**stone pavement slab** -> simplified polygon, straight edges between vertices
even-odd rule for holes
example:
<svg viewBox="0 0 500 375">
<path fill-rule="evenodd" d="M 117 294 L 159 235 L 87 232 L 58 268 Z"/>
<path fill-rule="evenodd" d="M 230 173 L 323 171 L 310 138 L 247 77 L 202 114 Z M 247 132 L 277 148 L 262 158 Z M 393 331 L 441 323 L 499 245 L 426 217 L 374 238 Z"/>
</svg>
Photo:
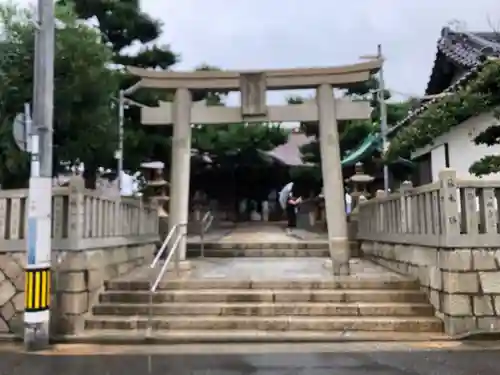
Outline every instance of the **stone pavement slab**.
<svg viewBox="0 0 500 375">
<path fill-rule="evenodd" d="M 220 242 L 265 242 L 269 243 L 278 242 L 293 242 L 298 240 L 288 236 L 283 227 L 272 225 L 248 225 L 246 226 L 241 226 L 236 228 L 230 233 L 222 238 Z"/>
<path fill-rule="evenodd" d="M 324 258 L 316 258 L 312 257 L 302 258 L 212 258 L 198 259 L 193 262 L 194 269 L 188 277 L 195 279 L 211 279 L 215 278 L 243 280 L 297 280 L 302 279 L 329 280 L 333 278 L 331 268 L 328 267 L 328 260 Z M 351 277 L 359 278 L 376 277 L 376 278 L 389 276 L 396 277 L 400 276 L 366 260 L 356 259 L 350 261 L 351 269 Z"/>
<path fill-rule="evenodd" d="M 209 242 L 216 242 L 220 240 L 228 235 L 233 232 L 234 228 L 221 228 L 217 229 L 212 229 L 204 235 L 204 241 Z M 188 243 L 197 243 L 201 241 L 201 239 L 200 235 L 196 234 L 189 234 L 187 238 Z"/>
<path fill-rule="evenodd" d="M 454 348 L 444 344 L 443 348 L 422 345 L 418 346 L 398 343 L 387 345 L 376 343 L 367 343 L 349 344 L 341 344 L 312 348 L 302 344 L 294 346 L 282 347 L 279 351 L 265 346 L 260 350 L 255 349 L 238 354 L 229 354 L 215 344 L 203 354 L 194 352 L 189 354 L 171 353 L 164 348 L 142 346 L 141 350 L 129 351 L 116 347 L 110 351 L 96 347 L 86 350 L 83 346 L 72 350 L 47 352 L 36 354 L 27 354 L 13 350 L 1 351 L 0 373 L 12 375 L 49 375 L 60 374 L 83 375 L 93 374 L 98 375 L 189 375 L 333 375 L 486 375 L 496 374 L 500 365 L 500 352 L 498 348 Z"/>
<path fill-rule="evenodd" d="M 301 257 L 274 258 L 270 257 L 260 258 L 246 258 L 236 257 L 234 258 L 202 258 L 190 259 L 191 272 L 181 273 L 180 278 L 201 280 L 205 279 L 242 280 L 262 281 L 271 280 L 314 280 L 318 281 L 335 279 L 329 266 L 329 258 Z M 402 279 L 405 277 L 386 269 L 367 260 L 359 259 L 350 259 L 351 275 L 347 278 L 364 279 Z M 120 281 L 145 280 L 153 280 L 158 274 L 159 267 L 152 270 L 146 265 L 133 271 L 128 274 L 116 279 Z M 173 278 L 178 279 L 177 275 L 166 273 L 164 279 Z"/>
<path fill-rule="evenodd" d="M 213 229 L 206 234 L 204 239 L 206 242 L 237 243 L 294 243 L 306 241 L 316 241 L 321 240 L 326 241 L 327 237 L 326 233 L 313 232 L 302 229 L 294 229 L 291 233 L 287 233 L 285 225 L 273 223 L 245 223 L 232 228 Z M 187 241 L 196 243 L 200 241 L 200 235 L 190 235 Z"/>
</svg>

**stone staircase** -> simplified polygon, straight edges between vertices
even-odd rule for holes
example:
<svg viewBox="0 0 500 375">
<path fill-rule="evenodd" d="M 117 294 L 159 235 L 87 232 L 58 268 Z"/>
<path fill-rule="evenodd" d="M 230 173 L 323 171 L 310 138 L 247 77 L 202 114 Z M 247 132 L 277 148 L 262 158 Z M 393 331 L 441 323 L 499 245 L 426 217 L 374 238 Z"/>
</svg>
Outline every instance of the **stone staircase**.
<svg viewBox="0 0 500 375">
<path fill-rule="evenodd" d="M 296 258 L 305 257 L 329 257 L 328 245 L 326 241 L 311 241 L 307 243 L 303 242 L 283 242 L 261 243 L 226 242 L 209 242 L 205 243 L 204 256 L 211 258 L 244 257 L 292 257 Z M 199 257 L 201 254 L 200 243 L 188 243 L 188 257 L 193 258 Z"/>
<path fill-rule="evenodd" d="M 173 280 L 162 283 L 155 294 L 150 295 L 148 281 L 109 281 L 86 322 L 86 336 L 99 338 L 128 337 L 136 340 L 145 337 L 148 328 L 149 302 L 152 297 L 152 338 L 175 342 L 200 342 L 291 341 L 329 341 L 351 337 L 397 339 L 399 332 L 413 339 L 436 337 L 442 332 L 442 322 L 434 316 L 434 312 L 425 295 L 414 281 L 403 279 L 354 278 L 349 277 L 341 281 L 284 280 L 278 281 L 233 281 L 225 279 Z"/>
</svg>

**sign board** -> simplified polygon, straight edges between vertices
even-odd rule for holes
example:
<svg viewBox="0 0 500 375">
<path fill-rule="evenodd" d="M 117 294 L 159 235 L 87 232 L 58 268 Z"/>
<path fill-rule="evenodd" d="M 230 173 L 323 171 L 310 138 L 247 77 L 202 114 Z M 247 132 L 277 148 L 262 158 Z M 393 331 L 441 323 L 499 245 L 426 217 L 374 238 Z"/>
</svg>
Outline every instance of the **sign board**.
<svg viewBox="0 0 500 375">
<path fill-rule="evenodd" d="M 248 116 L 264 116 L 267 114 L 266 95 L 266 78 L 265 73 L 242 73 L 240 76 L 241 108 L 243 117 Z"/>
<path fill-rule="evenodd" d="M 31 119 L 29 114 L 18 113 L 14 119 L 12 126 L 12 134 L 16 144 L 21 151 L 30 152 L 31 148 L 30 142 L 31 124 Z"/>
</svg>

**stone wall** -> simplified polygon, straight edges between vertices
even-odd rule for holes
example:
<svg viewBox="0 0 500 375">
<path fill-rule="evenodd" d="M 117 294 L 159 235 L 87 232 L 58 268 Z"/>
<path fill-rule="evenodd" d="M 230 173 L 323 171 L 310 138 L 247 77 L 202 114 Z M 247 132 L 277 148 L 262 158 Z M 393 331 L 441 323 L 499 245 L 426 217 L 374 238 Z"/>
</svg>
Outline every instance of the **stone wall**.
<svg viewBox="0 0 500 375">
<path fill-rule="evenodd" d="M 155 248 L 154 244 L 143 244 L 124 246 L 92 249 L 83 251 L 53 251 L 51 297 L 51 328 L 53 334 L 72 334 L 80 332 L 84 327 L 84 318 L 91 308 L 103 286 L 105 281 L 129 272 L 138 266 L 151 262 Z M 21 336 L 23 329 L 23 322 L 25 275 L 24 269 L 25 259 L 25 252 L 10 252 L 0 254 L 0 334 L 12 333 Z"/>
<path fill-rule="evenodd" d="M 23 328 L 22 322 L 23 318 L 24 304 L 25 272 L 24 273 L 25 252 L 10 253 L 0 254 L 0 334 L 12 333 Z"/>
<path fill-rule="evenodd" d="M 414 188 L 409 183 L 404 183 L 400 192 L 386 196 L 382 191 L 376 198 L 359 204 L 358 238 L 363 254 L 376 262 L 393 270 L 418 277 L 422 288 L 426 290 L 438 316 L 443 319 L 447 334 L 460 335 L 478 332 L 500 332 L 500 217 L 497 209 L 500 205 L 500 181 L 466 180 L 458 178 L 454 170 L 446 169 L 439 172 L 439 181 Z"/>
<path fill-rule="evenodd" d="M 54 188 L 52 200 L 52 247 L 51 322 L 54 333 L 78 333 L 83 327 L 84 316 L 88 312 L 105 281 L 128 272 L 134 268 L 152 260 L 158 238 L 158 219 L 156 207 L 144 204 L 137 199 L 115 196 L 104 196 L 99 192 L 85 189 L 83 179 L 77 175 L 71 178 L 68 188 Z M 0 190 L 0 333 L 22 333 L 23 329 L 24 294 L 25 284 L 25 266 L 28 232 L 26 219 L 28 214 L 26 205 L 28 190 Z"/>
<path fill-rule="evenodd" d="M 364 255 L 375 262 L 397 272 L 418 278 L 422 288 L 428 293 L 430 301 L 436 310 L 436 315 L 444 321 L 446 334 L 454 335 L 460 335 L 478 332 L 491 332 L 500 331 L 500 249 L 483 248 L 465 249 L 429 247 L 414 245 L 406 245 L 369 241 L 362 241 L 361 248 Z"/>
</svg>

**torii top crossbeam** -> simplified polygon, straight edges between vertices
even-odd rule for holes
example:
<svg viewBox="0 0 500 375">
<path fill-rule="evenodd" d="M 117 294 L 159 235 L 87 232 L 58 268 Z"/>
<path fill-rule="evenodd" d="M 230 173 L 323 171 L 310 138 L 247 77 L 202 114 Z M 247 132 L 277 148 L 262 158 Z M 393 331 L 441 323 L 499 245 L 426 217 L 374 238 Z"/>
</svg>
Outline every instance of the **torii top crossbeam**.
<svg viewBox="0 0 500 375">
<path fill-rule="evenodd" d="M 192 71 L 188 72 L 156 71 L 133 67 L 128 67 L 128 71 L 141 79 L 137 86 L 143 88 L 175 89 L 182 88 L 197 90 L 212 90 L 235 91 L 241 90 L 242 79 L 254 76 L 260 78 L 266 89 L 271 90 L 301 89 L 314 88 L 322 84 L 328 84 L 340 88 L 347 87 L 351 84 L 368 80 L 371 74 L 377 71 L 381 66 L 383 60 L 375 59 L 366 62 L 336 67 L 318 68 L 277 69 L 257 71 Z"/>
</svg>

